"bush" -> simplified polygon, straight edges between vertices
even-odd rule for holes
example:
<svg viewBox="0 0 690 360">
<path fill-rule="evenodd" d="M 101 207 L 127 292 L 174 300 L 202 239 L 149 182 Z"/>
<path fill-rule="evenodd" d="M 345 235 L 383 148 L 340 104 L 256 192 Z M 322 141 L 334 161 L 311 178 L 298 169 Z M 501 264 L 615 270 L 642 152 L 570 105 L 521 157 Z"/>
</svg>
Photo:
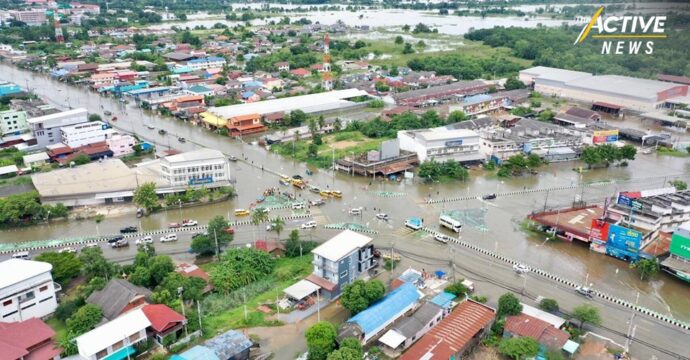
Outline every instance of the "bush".
<svg viewBox="0 0 690 360">
<path fill-rule="evenodd" d="M 545 311 L 550 312 L 555 312 L 559 310 L 559 306 L 556 300 L 548 298 L 545 298 L 541 300 L 539 304 L 539 308 Z"/>
<path fill-rule="evenodd" d="M 78 298 L 68 300 L 64 300 L 60 302 L 60 303 L 56 309 L 55 314 L 56 318 L 64 322 L 74 314 L 79 308 L 85 304 L 85 301 L 83 297 L 76 297 Z"/>
</svg>

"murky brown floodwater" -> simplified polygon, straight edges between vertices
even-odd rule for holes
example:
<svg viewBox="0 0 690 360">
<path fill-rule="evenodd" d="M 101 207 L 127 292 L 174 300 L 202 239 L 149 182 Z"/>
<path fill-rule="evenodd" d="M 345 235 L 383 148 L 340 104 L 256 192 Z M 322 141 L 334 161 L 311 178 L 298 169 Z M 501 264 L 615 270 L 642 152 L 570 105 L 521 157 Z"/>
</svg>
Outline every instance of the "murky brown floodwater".
<svg viewBox="0 0 690 360">
<path fill-rule="evenodd" d="M 690 321 L 690 286 L 663 274 L 650 283 L 642 283 L 624 262 L 591 252 L 579 243 L 559 243 L 542 245 L 543 240 L 527 237 L 516 226 L 530 211 L 544 207 L 546 192 L 500 198 L 490 203 L 475 200 L 434 205 L 422 204 L 422 200 L 430 195 L 435 198 L 471 195 L 615 180 L 631 180 L 627 182 L 585 188 L 584 200 L 600 202 L 606 196 L 612 196 L 616 191 L 658 188 L 674 177 L 690 178 L 690 162 L 685 158 L 641 154 L 629 167 L 594 170 L 581 175 L 572 171 L 574 163 L 552 164 L 538 175 L 503 180 L 476 176 L 466 183 L 429 184 L 384 182 L 350 176 L 340 173 L 334 177 L 331 171 L 316 171 L 309 181 L 319 186 L 340 189 L 345 195 L 342 200 L 332 201 L 321 209 L 329 223 L 358 221 L 347 216 L 346 209 L 353 206 L 364 206 L 372 216 L 360 221 L 378 230 L 380 239 L 395 239 L 404 218 L 415 215 L 435 220 L 442 210 L 487 207 L 486 220 L 490 232 L 483 232 L 470 228 L 463 230 L 463 237 L 490 249 L 498 244 L 499 251 L 526 263 L 583 283 L 587 273 L 596 287 L 619 297 L 632 300 L 636 291 L 641 291 L 640 304 L 662 312 L 670 311 L 679 318 Z M 227 154 L 245 155 L 249 161 L 288 175 L 305 173 L 306 166 L 267 152 L 262 148 L 215 135 L 185 122 L 149 115 L 130 105 L 122 105 L 110 99 L 52 80 L 45 76 L 22 71 L 0 63 L 0 79 L 27 86 L 50 102 L 64 107 L 67 102 L 73 107 L 86 107 L 90 112 L 102 113 L 104 109 L 110 110 L 120 119 L 113 125 L 161 147 L 187 151 L 203 146 L 219 149 Z M 185 218 L 195 218 L 202 224 L 218 214 L 232 217 L 232 208 L 247 208 L 265 188 L 279 186 L 275 175 L 241 163 L 234 163 L 232 167 L 239 196 L 233 200 L 208 206 L 168 211 L 141 219 L 140 227 L 144 230 L 156 229 Z M 100 224 L 90 221 L 61 222 L 8 231 L 0 231 L 0 242 L 15 242 L 114 233 L 123 226 L 137 224 L 138 220 L 132 214 L 107 219 Z M 566 206 L 582 194 L 580 188 L 565 191 L 549 192 L 547 207 Z M 383 209 L 393 218 L 387 225 L 373 220 L 373 208 Z M 404 192 L 406 197 L 380 197 L 374 191 Z M 148 123 L 168 129 L 167 137 L 145 127 Z M 313 194 L 304 191 L 296 193 L 303 198 L 312 198 Z M 189 141 L 183 144 L 175 140 L 180 135 Z"/>
</svg>

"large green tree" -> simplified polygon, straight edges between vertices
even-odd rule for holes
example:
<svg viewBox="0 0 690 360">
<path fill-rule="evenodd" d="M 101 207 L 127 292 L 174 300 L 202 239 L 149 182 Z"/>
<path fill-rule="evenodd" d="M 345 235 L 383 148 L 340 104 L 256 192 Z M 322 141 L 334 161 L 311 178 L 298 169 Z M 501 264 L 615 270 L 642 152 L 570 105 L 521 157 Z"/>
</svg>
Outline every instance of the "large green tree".
<svg viewBox="0 0 690 360">
<path fill-rule="evenodd" d="M 82 267 L 82 261 L 74 253 L 62 252 L 64 253 L 48 252 L 44 252 L 35 257 L 35 260 L 50 263 L 53 267 L 51 272 L 54 279 L 57 283 L 65 284 L 71 279 L 78 276 L 80 274 Z"/>
<path fill-rule="evenodd" d="M 138 206 L 146 210 L 146 212 L 150 212 L 156 210 L 160 206 L 158 197 L 156 191 L 156 184 L 153 182 L 148 182 L 138 186 L 134 191 L 133 202 Z"/>
<path fill-rule="evenodd" d="M 101 320 L 103 315 L 101 310 L 97 305 L 91 304 L 87 304 L 78 309 L 71 317 L 67 319 L 66 323 L 68 330 L 70 333 L 78 336 L 93 329 Z"/>
<path fill-rule="evenodd" d="M 221 257 L 221 261 L 210 273 L 210 277 L 211 281 L 217 290 L 226 294 L 237 289 L 263 278 L 272 272 L 275 265 L 275 261 L 270 255 L 263 251 L 252 248 L 242 248 L 228 249 Z"/>
<path fill-rule="evenodd" d="M 654 277 L 658 274 L 660 268 L 657 259 L 641 259 L 631 265 L 631 267 L 635 269 L 640 275 L 640 280 L 648 280 Z"/>
<path fill-rule="evenodd" d="M 535 357 L 539 352 L 540 346 L 537 341 L 529 337 L 515 337 L 513 338 L 505 339 L 500 342 L 498 348 L 500 353 L 513 359 L 517 360 Z"/>
<path fill-rule="evenodd" d="M 498 317 L 501 318 L 508 315 L 519 315 L 522 311 L 522 305 L 516 296 L 512 293 L 505 293 L 499 297 L 498 306 Z"/>
<path fill-rule="evenodd" d="M 580 322 L 579 326 L 581 330 L 585 323 L 588 323 L 595 325 L 601 324 L 601 317 L 598 308 L 592 305 L 588 304 L 582 304 L 582 305 L 575 307 L 572 314 L 573 318 Z"/>
<path fill-rule="evenodd" d="M 352 315 L 360 312 L 366 309 L 373 303 L 383 297 L 385 293 L 385 286 L 378 280 L 371 280 L 367 282 L 363 280 L 357 280 L 352 283 L 345 286 L 341 294 L 341 302 L 344 307 L 351 311 Z"/>
<path fill-rule="evenodd" d="M 150 272 L 151 276 L 151 286 L 155 286 L 161 283 L 166 276 L 170 273 L 174 271 L 174 265 L 171 258 L 166 255 L 159 255 L 150 259 L 148 264 L 148 268 Z"/>
<path fill-rule="evenodd" d="M 83 265 L 83 271 L 87 278 L 100 277 L 108 280 L 119 274 L 118 273 L 118 267 L 108 261 L 103 255 L 102 249 L 99 247 L 83 248 L 79 256 L 79 258 Z"/>
<path fill-rule="evenodd" d="M 313 325 L 304 333 L 309 351 L 309 360 L 326 360 L 328 356 L 336 347 L 336 338 L 337 334 L 335 325 L 329 322 L 323 321 Z"/>
</svg>

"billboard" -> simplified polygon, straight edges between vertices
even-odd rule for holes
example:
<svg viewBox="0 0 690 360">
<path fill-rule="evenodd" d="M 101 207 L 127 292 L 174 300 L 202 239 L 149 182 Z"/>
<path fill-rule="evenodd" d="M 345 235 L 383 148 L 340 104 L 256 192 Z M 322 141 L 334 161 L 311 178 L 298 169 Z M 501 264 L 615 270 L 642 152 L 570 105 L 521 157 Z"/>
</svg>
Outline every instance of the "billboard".
<svg viewBox="0 0 690 360">
<path fill-rule="evenodd" d="M 610 224 L 602 220 L 592 219 L 590 231 L 589 236 L 591 242 L 606 242 L 608 238 L 609 230 L 609 226 Z"/>
<path fill-rule="evenodd" d="M 609 229 L 607 246 L 627 251 L 633 253 L 639 252 L 642 237 L 642 233 L 635 230 L 629 229 L 622 226 L 610 224 Z"/>
<path fill-rule="evenodd" d="M 616 128 L 616 130 L 602 130 L 593 132 L 592 141 L 593 144 L 597 144 L 612 143 L 618 141 L 619 132 Z"/>
<path fill-rule="evenodd" d="M 687 259 L 690 259 L 690 238 L 684 236 L 679 234 L 673 234 L 670 249 L 670 253 L 677 256 Z"/>
<path fill-rule="evenodd" d="M 396 157 L 400 156 L 400 148 L 398 139 L 393 139 L 391 140 L 385 141 L 381 144 L 380 153 L 381 151 L 380 159 L 385 160 Z"/>
</svg>

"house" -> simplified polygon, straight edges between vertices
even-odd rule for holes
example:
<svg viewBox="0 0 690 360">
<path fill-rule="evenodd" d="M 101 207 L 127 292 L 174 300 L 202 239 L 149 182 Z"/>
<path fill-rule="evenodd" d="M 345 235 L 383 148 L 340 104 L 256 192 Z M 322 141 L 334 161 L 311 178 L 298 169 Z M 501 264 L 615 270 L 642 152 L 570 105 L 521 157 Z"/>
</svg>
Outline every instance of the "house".
<svg viewBox="0 0 690 360">
<path fill-rule="evenodd" d="M 62 349 L 56 346 L 55 341 L 55 337 L 56 333 L 44 322 L 36 317 L 20 322 L 0 323 L 0 359 L 7 360 L 59 360 Z"/>
<path fill-rule="evenodd" d="M 230 136 L 240 136 L 255 133 L 266 131 L 267 127 L 261 122 L 261 116 L 258 114 L 250 114 L 246 115 L 236 116 L 230 118 L 227 124 L 227 127 L 230 131 Z"/>
<path fill-rule="evenodd" d="M 285 62 L 278 62 L 274 64 L 278 71 L 290 71 L 290 66 L 289 62 L 283 61 Z"/>
<path fill-rule="evenodd" d="M 103 312 L 103 317 L 108 320 L 112 320 L 125 313 L 133 309 L 139 308 L 147 304 L 147 300 L 151 295 L 151 291 L 145 288 L 134 285 L 127 281 L 122 279 L 114 279 L 109 281 L 105 288 L 94 292 L 87 298 L 86 302 L 92 304 L 99 306 Z"/>
<path fill-rule="evenodd" d="M 36 153 L 23 156 L 23 161 L 26 166 L 33 167 L 39 167 L 45 164 L 47 164 L 50 158 L 46 152 L 38 152 L 40 153 Z"/>
<path fill-rule="evenodd" d="M 206 96 L 210 96 L 214 95 L 214 92 L 209 88 L 205 86 L 199 85 L 195 85 L 186 89 L 185 92 L 191 95 Z"/>
<path fill-rule="evenodd" d="M 60 291 L 61 287 L 53 282 L 51 273 L 52 267 L 50 263 L 28 260 L 10 259 L 0 262 L 0 302 L 0 323 L 7 323 L 21 321 L 33 318 L 41 318 L 53 313 L 57 307 L 56 292 Z"/>
<path fill-rule="evenodd" d="M 466 300 L 460 304 L 446 317 L 403 354 L 399 360 L 450 360 L 463 358 L 473 350 L 490 330 L 496 315 L 495 309 L 471 300 Z"/>
<path fill-rule="evenodd" d="M 365 235 L 354 232 L 350 230 L 345 230 L 312 250 L 314 270 L 313 274 L 307 279 L 319 285 L 325 285 L 323 295 L 328 298 L 334 299 L 338 297 L 343 287 L 351 283 L 376 265 L 373 255 L 373 239 Z"/>
<path fill-rule="evenodd" d="M 306 77 L 311 75 L 311 72 L 308 70 L 303 68 L 299 68 L 290 71 L 291 74 L 297 77 Z"/>
<path fill-rule="evenodd" d="M 187 322 L 186 318 L 170 308 L 167 305 L 161 304 L 144 305 L 141 310 L 148 319 L 151 324 L 147 332 L 152 337 L 160 344 L 163 344 L 174 341 L 180 337 L 183 333 L 183 329 Z"/>
<path fill-rule="evenodd" d="M 262 80 L 263 86 L 266 89 L 270 90 L 274 90 L 282 87 L 283 83 L 281 79 L 275 78 L 266 78 Z"/>
<path fill-rule="evenodd" d="M 134 153 L 134 146 L 136 143 L 136 139 L 132 136 L 128 134 L 121 134 L 118 133 L 107 136 L 106 143 L 109 149 L 113 152 L 113 156 L 118 157 L 128 155 Z"/>
<path fill-rule="evenodd" d="M 123 359 L 132 355 L 136 352 L 135 345 L 147 340 L 147 330 L 152 324 L 141 309 L 136 309 L 114 319 L 76 338 L 76 342 L 79 354 L 83 360 L 98 360 L 107 357 L 110 359 Z"/>
<path fill-rule="evenodd" d="M 209 275 L 202 269 L 195 265 L 191 264 L 192 265 L 185 263 L 181 263 L 177 265 L 177 266 L 175 271 L 179 273 L 185 277 L 195 277 L 201 279 L 208 284 L 203 290 L 203 293 L 208 293 L 213 289 L 213 285 L 209 281 Z"/>
<path fill-rule="evenodd" d="M 404 350 L 410 346 L 430 330 L 444 318 L 444 308 L 428 301 L 410 316 L 403 319 L 382 336 L 378 341 L 394 350 Z"/>
<path fill-rule="evenodd" d="M 354 316 L 340 326 L 338 332 L 338 339 L 344 339 L 350 337 L 356 338 L 365 344 L 378 335 L 391 324 L 404 315 L 415 308 L 423 295 L 414 284 L 406 283 L 392 291 L 368 308 Z"/>
<path fill-rule="evenodd" d="M 540 344 L 541 352 L 545 352 L 549 350 L 560 350 L 572 355 L 576 352 L 579 344 L 570 341 L 568 333 L 556 327 L 551 323 L 532 315 L 529 315 L 523 312 L 522 314 L 507 317 L 504 328 L 504 338 L 519 337 L 529 337 L 535 340 Z"/>
<path fill-rule="evenodd" d="M 249 353 L 253 343 L 249 338 L 240 332 L 235 330 L 230 330 L 211 339 L 205 342 L 203 345 L 213 351 L 220 360 L 245 360 L 249 359 Z"/>
</svg>

